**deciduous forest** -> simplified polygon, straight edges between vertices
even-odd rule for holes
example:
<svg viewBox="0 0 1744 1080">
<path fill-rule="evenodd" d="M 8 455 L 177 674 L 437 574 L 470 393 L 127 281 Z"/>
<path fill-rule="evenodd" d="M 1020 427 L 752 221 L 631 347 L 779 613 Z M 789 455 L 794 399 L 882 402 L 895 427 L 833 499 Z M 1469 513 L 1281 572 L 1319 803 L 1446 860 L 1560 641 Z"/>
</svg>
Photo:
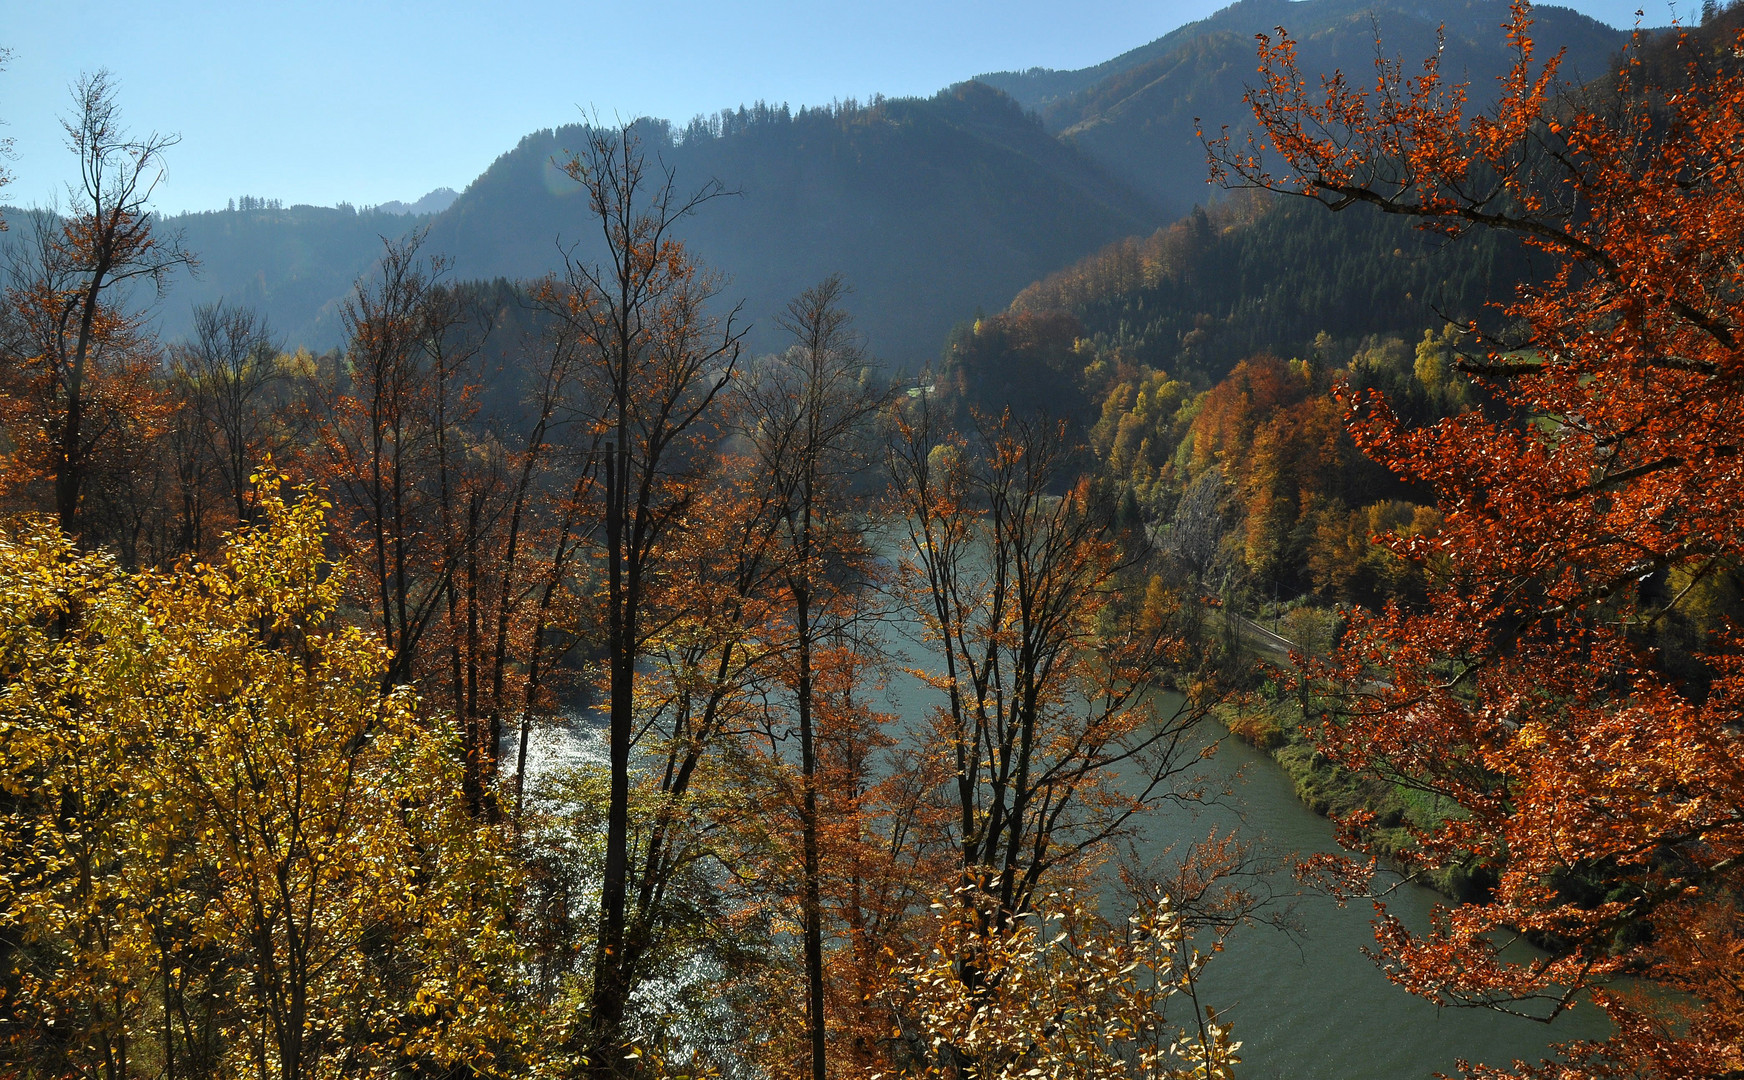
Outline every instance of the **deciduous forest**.
<svg viewBox="0 0 1744 1080">
<path fill-rule="evenodd" d="M 486 275 L 453 236 L 514 240 L 499 166 L 439 213 L 322 211 L 250 197 L 203 222 L 154 209 L 175 137 L 141 133 L 109 73 L 83 76 L 64 119 L 69 200 L 50 209 L 5 208 L 0 336 L 0 1076 L 118 1080 L 525 1077 L 1194 1080 L 1360 1074 L 1291 1034 L 1339 1022 L 1339 983 L 1360 967 L 1389 995 L 1475 1017 L 1459 1061 L 1393 1057 L 1479 1079 L 1744 1077 L 1744 779 L 1740 387 L 1744 9 L 1710 7 L 1697 25 L 1617 36 L 1519 2 L 1448 15 L 1472 57 L 1505 56 L 1493 81 L 1447 71 L 1445 49 L 1317 67 L 1332 30 L 1260 33 L 1246 85 L 1196 124 L 1191 170 L 1213 181 L 1202 204 L 1170 223 L 1131 173 L 1157 157 L 1058 118 L 1098 115 L 1127 139 L 1162 138 L 1150 77 L 1227 48 L 1229 13 L 1094 70 L 990 76 L 933 100 L 698 118 L 682 136 L 644 121 L 563 128 L 566 149 L 540 144 L 566 237 L 542 274 Z M 935 360 L 909 365 L 881 351 L 896 272 L 835 268 L 766 303 L 782 248 L 745 252 L 758 299 L 735 286 L 732 243 L 690 230 L 742 200 L 732 161 L 809 154 L 814 142 L 930 163 L 943 176 L 925 220 L 956 218 L 1052 267 L 939 336 Z M 311 308 L 349 258 L 357 273 L 320 316 L 338 344 L 276 324 L 240 250 L 197 242 L 242 228 Z M 1327 841 L 1291 851 L 1237 808 L 1253 771 L 1270 770 Z M 1251 1006 L 1242 980 L 1271 979 L 1280 947 L 1316 986 L 1280 1021 Z M 1368 955 L 1334 971 L 1310 944 L 1334 918 L 1362 923 Z M 1569 49 L 1607 57 L 1574 79 Z"/>
</svg>

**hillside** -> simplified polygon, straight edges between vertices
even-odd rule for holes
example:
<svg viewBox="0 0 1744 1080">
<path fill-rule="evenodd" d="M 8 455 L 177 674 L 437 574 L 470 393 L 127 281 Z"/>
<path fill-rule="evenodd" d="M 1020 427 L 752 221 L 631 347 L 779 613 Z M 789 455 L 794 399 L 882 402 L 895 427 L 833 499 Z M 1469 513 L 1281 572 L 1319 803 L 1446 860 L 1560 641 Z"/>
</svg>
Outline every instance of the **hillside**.
<svg viewBox="0 0 1744 1080">
<path fill-rule="evenodd" d="M 1023 285 L 1124 235 L 1150 231 L 1166 218 L 1153 204 L 1135 195 L 997 91 L 970 83 L 927 99 L 894 99 L 793 112 L 757 106 L 676 127 L 660 120 L 637 122 L 644 148 L 689 188 L 717 179 L 733 194 L 713 201 L 683 225 L 679 233 L 725 279 L 724 298 L 744 301 L 754 350 L 779 346 L 771 317 L 789 298 L 831 272 L 842 271 L 854 286 L 853 308 L 880 357 L 901 368 L 929 363 L 950 326 L 980 308 L 1001 309 Z M 583 143 L 584 128 L 573 126 L 533 133 L 500 158 L 440 215 L 404 215 L 404 205 L 370 209 L 260 206 L 179 216 L 166 221 L 202 259 L 198 276 L 176 282 L 159 315 L 162 332 L 173 339 L 187 331 L 192 305 L 223 297 L 261 309 L 287 340 L 320 349 L 339 343 L 338 303 L 380 253 L 382 240 L 427 228 L 426 253 L 447 256 L 453 280 L 531 279 L 561 266 L 560 248 L 594 236 L 576 186 L 557 165 Z"/>
<path fill-rule="evenodd" d="M 1151 204 L 1126 190 L 997 91 L 971 83 L 928 99 L 894 99 L 816 110 L 743 109 L 680 129 L 650 120 L 638 125 L 645 147 L 675 173 L 681 188 L 717 179 L 736 194 L 710 202 L 679 231 L 708 264 L 731 277 L 724 293 L 746 301 L 745 313 L 765 331 L 753 335 L 753 348 L 774 347 L 769 318 L 790 297 L 830 272 L 842 271 L 855 288 L 852 305 L 879 356 L 903 368 L 930 361 L 949 326 L 981 307 L 998 309 L 1027 282 L 1122 235 L 1154 228 L 1163 218 Z M 571 127 L 532 134 L 491 166 L 431 228 L 430 246 L 453 256 L 457 274 L 529 277 L 556 266 L 560 245 L 593 239 L 577 187 L 555 164 L 581 145 L 584 129 Z"/>
<path fill-rule="evenodd" d="M 181 276 L 158 311 L 160 330 L 166 338 L 179 338 L 190 330 L 192 307 L 221 298 L 265 312 L 273 329 L 289 343 L 321 349 L 338 344 L 341 334 L 337 308 L 357 277 L 371 266 L 381 252 L 383 238 L 396 238 L 429 224 L 430 215 L 405 215 L 381 208 L 359 212 L 347 205 L 335 208 L 300 205 L 284 208 L 268 207 L 185 214 L 165 219 L 164 227 L 181 232 L 185 244 L 201 260 L 197 276 Z"/>
<path fill-rule="evenodd" d="M 1512 59 L 1499 28 L 1509 12 L 1505 0 L 1462 0 L 1433 4 L 1378 0 L 1240 0 L 1233 5 L 1100 65 L 1071 72 L 1039 70 L 987 74 L 977 77 L 1037 112 L 1047 126 L 1124 181 L 1178 216 L 1206 198 L 1204 150 L 1196 131 L 1215 132 L 1226 124 L 1241 132 L 1249 118 L 1241 97 L 1254 72 L 1255 35 L 1283 26 L 1299 41 L 1303 72 L 1343 71 L 1362 80 L 1373 70 L 1377 33 L 1390 57 L 1403 57 L 1408 71 L 1436 50 L 1438 28 L 1445 32 L 1444 72 L 1471 81 L 1474 99 L 1484 101 L 1495 78 L 1505 71 Z M 1535 7 L 1535 31 L 1541 56 L 1565 47 L 1564 77 L 1576 83 L 1599 75 L 1628 35 L 1564 7 Z"/>
<path fill-rule="evenodd" d="M 1490 303 L 1539 270 L 1522 246 L 1495 233 L 1475 234 L 1453 244 L 1416 230 L 1406 221 L 1358 207 L 1336 215 L 1306 200 L 1245 195 L 1193 213 L 1165 229 L 1115 243 L 1024 288 L 1006 312 L 957 326 L 947 346 L 940 379 L 952 400 L 987 411 L 1010 403 L 1021 409 L 1044 409 L 1089 424 L 1096 416 L 1109 379 L 1121 372 L 1160 370 L 1198 391 L 1215 385 L 1244 359 L 1266 353 L 1324 364 L 1340 362 L 1378 336 L 1414 341 L 1451 319 L 1495 326 L 1498 313 Z"/>
</svg>

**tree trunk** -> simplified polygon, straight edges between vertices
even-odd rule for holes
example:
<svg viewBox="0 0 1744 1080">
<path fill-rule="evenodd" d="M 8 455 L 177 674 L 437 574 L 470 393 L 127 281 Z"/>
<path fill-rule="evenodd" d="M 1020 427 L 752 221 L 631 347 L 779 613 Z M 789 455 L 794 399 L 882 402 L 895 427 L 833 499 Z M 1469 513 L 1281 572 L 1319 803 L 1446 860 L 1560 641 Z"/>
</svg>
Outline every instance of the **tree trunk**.
<svg viewBox="0 0 1744 1080">
<path fill-rule="evenodd" d="M 606 514 L 609 614 L 610 711 L 608 728 L 610 781 L 605 861 L 601 898 L 601 925 L 596 951 L 591 1017 L 591 1073 L 603 1079 L 616 1076 L 628 987 L 623 963 L 628 859 L 628 765 L 635 669 L 634 614 L 631 593 L 635 568 L 627 573 L 624 541 L 628 452 L 606 444 L 607 481 Z"/>
<path fill-rule="evenodd" d="M 803 580 L 808 571 L 802 553 L 801 579 L 795 591 L 798 654 L 797 705 L 801 740 L 803 791 L 802 819 L 804 870 L 804 946 L 807 980 L 811 1070 L 812 1080 L 824 1080 L 826 1063 L 819 842 L 818 835 L 817 765 L 812 710 L 811 634 L 808 584 Z M 809 546 L 802 541 L 802 552 Z"/>
</svg>

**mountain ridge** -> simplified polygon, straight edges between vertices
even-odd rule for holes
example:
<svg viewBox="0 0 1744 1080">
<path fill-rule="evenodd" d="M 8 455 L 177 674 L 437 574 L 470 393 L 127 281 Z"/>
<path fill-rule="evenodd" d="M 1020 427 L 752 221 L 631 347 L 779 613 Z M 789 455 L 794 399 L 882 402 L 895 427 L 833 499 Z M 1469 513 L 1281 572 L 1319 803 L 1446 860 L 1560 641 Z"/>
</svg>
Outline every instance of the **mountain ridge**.
<svg viewBox="0 0 1744 1080">
<path fill-rule="evenodd" d="M 1300 68 L 1305 74 L 1340 70 L 1364 83 L 1379 56 L 1400 60 L 1407 74 L 1418 70 L 1421 58 L 1439 54 L 1443 73 L 1453 82 L 1470 80 L 1475 102 L 1487 100 L 1486 87 L 1508 70 L 1514 59 L 1502 29 L 1511 11 L 1506 0 L 1445 0 L 1431 5 L 1420 0 L 1238 0 L 1232 5 L 1107 62 L 1055 79 L 1052 74 L 1000 73 L 979 77 L 1034 110 L 1048 129 L 1070 142 L 1117 177 L 1179 217 L 1204 198 L 1205 156 L 1200 130 L 1214 136 L 1226 126 L 1239 140 L 1252 120 L 1241 98 L 1254 77 L 1255 34 L 1272 33 L 1282 24 L 1297 42 Z M 1568 7 L 1534 7 L 1534 29 L 1544 58 L 1557 46 L 1567 50 L 1560 73 L 1563 82 L 1578 84 L 1605 72 L 1630 37 Z"/>
<path fill-rule="evenodd" d="M 1506 64 L 1505 42 L 1498 28 L 1505 0 L 1240 0 L 1226 9 L 1078 73 L 1038 108 L 1037 78 L 966 80 L 929 97 L 882 99 L 794 111 L 759 103 L 681 125 L 646 119 L 635 122 L 648 150 L 688 185 L 716 178 L 739 196 L 715 201 L 678 230 L 707 264 L 730 278 L 726 291 L 758 326 L 747 344 L 760 351 L 782 345 L 771 318 L 796 292 L 837 271 L 858 289 L 852 302 L 875 353 L 903 370 L 931 365 L 953 324 L 1004 307 L 1025 286 L 1125 236 L 1146 235 L 1219 196 L 1206 188 L 1205 154 L 1194 121 L 1242 123 L 1241 88 L 1254 69 L 1251 27 L 1287 17 L 1301 39 L 1304 71 L 1372 62 L 1377 25 L 1391 51 L 1410 58 L 1434 47 L 1436 25 L 1447 26 L 1447 66 L 1482 77 Z M 582 142 L 580 125 L 529 132 L 435 215 L 396 213 L 432 205 L 424 199 L 372 208 L 254 207 L 166 219 L 205 260 L 205 276 L 181 283 L 159 316 L 166 337 L 186 333 L 192 305 L 223 297 L 261 308 L 291 343 L 322 349 L 339 343 L 338 308 L 354 280 L 379 258 L 382 242 L 425 229 L 425 251 L 448 257 L 454 280 L 527 279 L 561 266 L 560 241 L 589 256 L 585 207 L 555 162 Z M 1542 45 L 1569 44 L 1571 74 L 1602 69 L 1624 36 L 1566 8 L 1538 8 Z"/>
<path fill-rule="evenodd" d="M 405 216 L 433 215 L 446 210 L 460 195 L 451 187 L 443 186 L 432 190 L 421 197 L 409 203 L 399 200 L 392 200 L 376 205 L 373 209 L 382 212 Z"/>
<path fill-rule="evenodd" d="M 1102 62 L 1079 69 L 1030 68 L 1020 71 L 997 71 L 976 75 L 971 79 L 1001 89 L 1024 106 L 1038 112 L 1097 83 L 1160 58 L 1194 38 L 1220 32 L 1233 32 L 1251 42 L 1253 33 L 1268 33 L 1281 24 L 1301 39 L 1323 29 L 1318 23 L 1328 9 L 1351 15 L 1389 10 L 1414 12 L 1426 20 L 1435 21 L 1430 4 L 1395 0 L 1258 0 L 1240 0 L 1206 17 L 1183 24 L 1158 38 Z M 1567 18 L 1587 21 L 1625 39 L 1628 33 L 1561 5 L 1534 6 L 1534 14 L 1560 22 Z M 1454 31 L 1467 35 L 1493 28 L 1467 19 L 1454 22 Z M 1467 9 L 1493 6 L 1506 13 L 1506 2 L 1460 5 Z M 1293 17 L 1306 14 L 1306 20 Z"/>
</svg>

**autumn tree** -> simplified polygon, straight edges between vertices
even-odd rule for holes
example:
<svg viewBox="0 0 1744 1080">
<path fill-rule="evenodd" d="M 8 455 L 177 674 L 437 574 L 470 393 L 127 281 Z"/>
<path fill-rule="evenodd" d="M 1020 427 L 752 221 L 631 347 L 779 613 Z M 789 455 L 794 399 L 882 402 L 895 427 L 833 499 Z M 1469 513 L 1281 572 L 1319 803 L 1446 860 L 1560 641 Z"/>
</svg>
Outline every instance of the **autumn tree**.
<svg viewBox="0 0 1744 1080">
<path fill-rule="evenodd" d="M 208 530 L 212 509 L 204 503 L 210 487 L 224 503 L 224 525 L 252 522 L 250 476 L 263 460 L 288 460 L 297 434 L 296 417 L 286 415 L 273 391 L 290 376 L 278 363 L 279 349 L 263 317 L 253 310 L 220 302 L 195 307 L 193 339 L 171 345 L 168 351 L 172 383 L 179 407 L 172 434 L 181 499 L 182 549 L 198 552 Z"/>
<path fill-rule="evenodd" d="M 434 279 L 442 268 L 418 257 L 419 237 L 387 243 L 372 279 L 363 279 L 342 310 L 348 337 L 343 368 L 335 373 L 318 427 L 318 472 L 336 498 L 337 536 L 369 576 L 368 605 L 393 658 L 387 677 L 388 685 L 410 682 L 424 654 L 422 644 L 441 612 L 454 571 L 457 508 L 454 490 L 445 471 L 447 440 L 452 437 L 454 382 L 451 361 L 440 374 L 435 369 L 433 352 L 448 360 L 449 333 L 459 321 Z"/>
<path fill-rule="evenodd" d="M 762 904 L 764 897 L 746 894 L 742 883 L 759 875 L 771 817 L 766 771 L 747 759 L 768 707 L 769 683 L 790 636 L 778 618 L 780 561 L 772 487 L 750 458 L 722 454 L 687 493 L 688 527 L 670 533 L 661 547 L 659 576 L 649 581 L 632 741 L 626 910 L 622 962 L 633 987 L 690 963 L 712 964 L 746 947 L 724 922 Z M 610 766 L 581 768 L 582 805 L 557 811 L 578 816 L 586 836 L 563 841 L 603 849 Z M 638 1017 L 637 1053 L 649 1054 L 665 1041 L 660 1017 Z M 598 859 L 583 864 L 591 886 L 597 885 Z M 573 899 L 575 909 L 592 911 L 592 895 Z"/>
<path fill-rule="evenodd" d="M 1163 894 L 1141 896 L 1122 928 L 1102 918 L 1094 903 L 1069 891 L 1045 894 L 1001 936 L 980 935 L 969 908 L 955 902 L 935 904 L 928 949 L 898 965 L 894 985 L 885 992 L 901 1020 L 901 1075 L 919 1080 L 1010 1080 L 1040 1076 L 1070 1080 L 1231 1080 L 1240 1045 L 1197 996 L 1198 979 L 1211 954 L 1197 949 L 1190 924 Z M 982 975 L 983 987 L 968 986 L 960 977 L 967 953 Z"/>
<path fill-rule="evenodd" d="M 1240 507 L 1240 553 L 1252 578 L 1273 589 L 1298 589 L 1305 552 L 1302 534 L 1324 504 L 1387 489 L 1362 473 L 1376 470 L 1361 458 L 1341 428 L 1339 412 L 1326 393 L 1326 385 L 1307 364 L 1260 356 L 1245 360 L 1201 398 L 1181 449 L 1187 485 L 1212 472 L 1219 472 Z"/>
<path fill-rule="evenodd" d="M 973 443 L 932 430 L 923 409 L 904 420 L 890 462 L 905 533 L 902 554 L 907 596 L 934 656 L 922 675 L 943 701 L 929 711 L 930 740 L 954 773 L 946 781 L 963 903 L 977 904 L 983 933 L 1000 934 L 1029 909 L 1046 882 L 1096 854 L 1138 815 L 1174 793 L 1171 784 L 1198 758 L 1199 744 L 1187 741 L 1209 704 L 1188 673 L 1193 665 L 1178 630 L 1179 605 L 1159 580 L 1131 572 L 1107 513 L 1092 501 L 1086 479 L 1069 485 L 1062 474 L 1070 446 L 1060 425 L 1004 416 L 984 419 Z M 1168 680 L 1189 693 L 1174 700 L 1153 691 Z"/>
<path fill-rule="evenodd" d="M 127 469 L 123 455 L 160 422 L 165 408 L 152 381 L 158 358 L 140 312 L 130 307 L 131 293 L 142 284 L 161 295 L 174 271 L 195 264 L 177 237 L 159 231 L 148 203 L 162 175 L 164 153 L 178 140 L 155 133 L 137 138 L 122 125 L 111 75 L 101 71 L 82 77 L 74 87 L 74 113 L 62 123 L 78 165 L 78 180 L 68 187 L 73 202 L 62 216 L 40 211 L 32 219 L 32 235 L 14 257 L 6 297 L 24 330 L 17 354 L 10 358 L 19 408 L 4 420 L 12 443 L 12 468 L 45 479 L 61 528 L 79 535 L 81 506 L 98 469 Z"/>
<path fill-rule="evenodd" d="M 418 714 L 410 691 L 381 689 L 387 653 L 370 630 L 338 620 L 345 570 L 326 562 L 323 503 L 309 492 L 287 505 L 271 476 L 258 478 L 257 526 L 233 535 L 212 563 L 130 578 L 106 555 L 82 555 L 44 518 L 24 518 L 0 537 L 0 574 L 10 585 L 0 621 L 0 659 L 8 675 L 0 701 L 7 871 L 0 895 L 7 935 L 5 1020 L 7 1064 L 14 1075 L 131 1077 L 156 1067 L 167 1077 L 242 1076 L 290 1080 L 412 1068 L 478 1067 L 520 1046 L 509 990 L 516 954 L 507 919 L 516 870 L 500 837 L 468 816 L 446 727 Z"/>
<path fill-rule="evenodd" d="M 586 457 L 561 451 L 579 381 L 578 333 L 561 319 L 520 328 L 487 303 L 489 292 L 446 281 L 446 261 L 421 255 L 421 235 L 386 243 L 379 263 L 358 285 L 342 312 L 349 336 L 341 364 L 314 382 L 317 420 L 302 458 L 335 494 L 338 538 L 352 559 L 370 570 L 359 597 L 395 652 L 388 678 L 416 685 L 428 704 L 448 707 L 458 720 L 468 800 L 481 816 L 501 815 L 503 794 L 520 803 L 524 784 L 517 776 L 512 791 L 498 791 L 505 749 L 522 772 L 535 714 L 549 705 L 550 676 L 575 642 L 571 589 L 579 575 L 578 547 L 597 520 L 588 507 L 595 485 Z"/>
<path fill-rule="evenodd" d="M 480 741 L 488 747 L 484 773 L 494 780 L 512 700 L 518 699 L 514 801 L 516 819 L 523 804 L 527 753 L 534 711 L 545 705 L 550 674 L 568 650 L 555 639 L 561 636 L 572 646 L 581 637 L 571 626 L 569 634 L 558 633 L 580 544 L 597 521 L 586 514 L 587 499 L 596 480 L 590 470 L 563 464 L 557 443 L 571 382 L 576 376 L 576 340 L 573 328 L 560 324 L 536 339 L 519 341 L 513 353 L 525 384 L 525 429 L 518 446 L 511 444 L 506 429 L 490 442 L 503 444 L 497 471 L 500 478 L 494 534 L 499 542 L 475 539 L 471 550 L 487 552 L 495 601 L 487 654 L 474 660 L 488 671 L 488 694 L 474 693 L 473 711 L 486 710 Z"/>
<path fill-rule="evenodd" d="M 525 649 L 516 661 L 520 676 L 516 763 L 513 787 L 513 820 L 519 829 L 525 804 L 528 756 L 536 713 L 548 709 L 552 675 L 571 648 L 585 640 L 579 617 L 580 598 L 571 585 L 598 520 L 590 515 L 590 489 L 597 479 L 589 470 L 578 473 L 568 493 L 557 500 L 536 536 L 545 555 L 535 572 L 521 572 L 516 602 L 507 611 L 512 620 L 518 615 Z M 544 449 L 545 428 L 535 427 L 536 440 L 529 438 L 528 453 Z M 505 561 L 505 583 L 513 565 Z M 499 620 L 499 634 L 507 629 Z"/>
<path fill-rule="evenodd" d="M 856 1077 L 890 1062 L 890 1001 L 881 995 L 890 987 L 892 959 L 911 957 L 924 950 L 924 914 L 941 881 L 952 880 L 956 854 L 948 844 L 948 810 L 937 797 L 947 777 L 943 761 L 920 739 L 903 739 L 899 717 L 878 710 L 876 696 L 888 677 L 887 660 L 862 628 L 851 622 L 841 625 L 815 654 L 813 689 L 817 758 L 820 912 L 825 935 L 823 1000 L 831 1075 Z"/>
<path fill-rule="evenodd" d="M 833 622 L 839 624 L 855 592 L 865 587 L 868 560 L 848 488 L 867 457 L 869 426 L 888 396 L 862 382 L 869 361 L 843 304 L 848 286 L 834 274 L 796 297 L 777 321 L 792 339 L 790 347 L 756 367 L 747 397 L 746 425 L 758 464 L 773 484 L 779 553 L 792 626 L 792 701 L 800 745 L 802 878 L 801 903 L 805 960 L 811 1077 L 820 1080 L 826 1075 L 825 989 L 820 844 L 816 662 Z"/>
<path fill-rule="evenodd" d="M 634 976 L 626 933 L 631 890 L 629 819 L 638 668 L 661 621 L 650 612 L 651 589 L 667 543 L 685 527 L 694 485 L 709 456 L 713 406 L 736 364 L 743 332 L 733 316 L 715 317 L 707 308 L 720 287 L 674 236 L 675 225 L 723 190 L 712 183 L 686 195 L 658 165 L 651 167 L 632 129 L 588 128 L 585 147 L 566 163 L 567 172 L 585 194 L 602 259 L 596 263 L 569 252 L 564 275 L 544 290 L 545 309 L 574 329 L 580 356 L 573 410 L 577 438 L 605 483 L 598 486 L 608 679 L 609 788 L 600 918 L 590 1010 L 590 1066 L 596 1076 L 610 1077 L 620 1070 L 625 1012 Z"/>
<path fill-rule="evenodd" d="M 1577 92 L 1559 86 L 1558 58 L 1536 63 L 1527 6 L 1519 3 L 1506 30 L 1518 53 L 1493 107 L 1481 110 L 1429 60 L 1417 75 L 1382 60 L 1371 87 L 1338 73 L 1313 81 L 1298 70 L 1288 34 L 1260 38 L 1261 81 L 1248 93 L 1259 127 L 1251 143 L 1213 142 L 1213 173 L 1227 182 L 1297 193 L 1338 209 L 1364 202 L 1447 236 L 1504 229 L 1539 251 L 1551 272 L 1504 305 L 1524 339 L 1472 341 L 1452 365 L 1506 407 L 1409 428 L 1377 394 L 1347 395 L 1352 433 L 1365 453 L 1435 491 L 1442 518 L 1438 532 L 1390 541 L 1397 554 L 1421 564 L 1446 560 L 1424 606 L 1356 618 L 1328 675 L 1344 690 L 1320 737 L 1331 757 L 1447 799 L 1459 812 L 1416 835 L 1419 859 L 1479 861 L 1497 871 L 1494 892 L 1416 932 L 1383 912 L 1378 931 L 1383 967 L 1407 988 L 1436 1000 L 1554 1016 L 1590 995 L 1616 1026 L 1609 1040 L 1563 1047 L 1564 1061 L 1516 1075 L 1721 1077 L 1744 1070 L 1744 940 L 1738 913 L 1744 882 L 1744 780 L 1736 608 L 1722 602 L 1740 559 L 1738 446 L 1744 317 L 1735 283 L 1744 209 L 1737 155 L 1744 144 L 1744 83 L 1735 21 L 1634 44 L 1614 75 Z M 1655 642 L 1660 627 L 1693 617 L 1702 628 L 1687 675 L 1674 678 Z M 1548 957 L 1521 961 L 1500 951 L 1519 932 L 1550 947 Z M 1613 981 L 1643 975 L 1671 993 L 1627 992 Z"/>
</svg>

